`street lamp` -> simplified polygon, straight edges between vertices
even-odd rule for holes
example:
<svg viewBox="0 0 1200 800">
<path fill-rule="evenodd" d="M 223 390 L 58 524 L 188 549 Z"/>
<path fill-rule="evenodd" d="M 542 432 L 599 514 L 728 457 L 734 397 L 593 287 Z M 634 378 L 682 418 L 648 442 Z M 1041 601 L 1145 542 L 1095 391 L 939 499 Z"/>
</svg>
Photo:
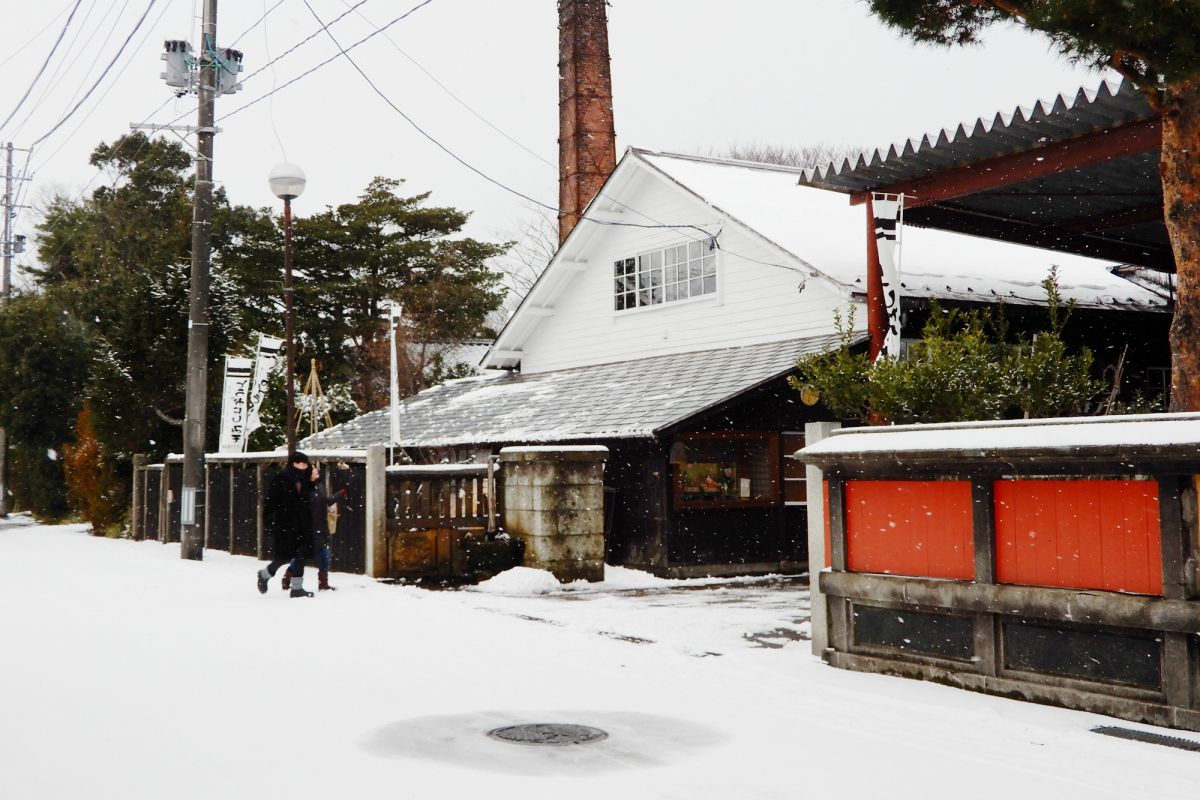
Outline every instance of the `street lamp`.
<svg viewBox="0 0 1200 800">
<path fill-rule="evenodd" d="M 295 371 L 294 312 L 293 305 L 291 200 L 302 195 L 306 182 L 305 172 L 298 166 L 291 163 L 282 163 L 273 168 L 267 177 L 272 192 L 284 201 L 284 279 L 286 343 L 287 350 L 286 371 L 287 406 L 286 414 L 287 447 L 289 455 L 296 451 L 295 399 L 293 378 Z"/>
</svg>

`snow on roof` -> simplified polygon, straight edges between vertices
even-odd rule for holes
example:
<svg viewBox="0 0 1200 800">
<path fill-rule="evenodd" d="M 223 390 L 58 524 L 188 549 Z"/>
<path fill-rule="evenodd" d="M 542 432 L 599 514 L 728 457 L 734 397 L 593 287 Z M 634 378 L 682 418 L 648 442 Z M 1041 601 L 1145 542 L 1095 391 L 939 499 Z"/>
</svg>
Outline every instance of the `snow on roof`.
<svg viewBox="0 0 1200 800">
<path fill-rule="evenodd" d="M 974 459 L 997 459 L 1039 451 L 1081 456 L 1096 452 L 1135 448 L 1142 452 L 1151 449 L 1177 456 L 1200 458 L 1200 414 L 1187 413 L 979 422 L 854 428 L 840 430 L 800 451 L 796 456 L 802 461 L 827 464 L 846 458 L 858 460 L 870 456 L 878 456 L 880 460 L 920 459 L 924 455 L 947 453 Z"/>
<path fill-rule="evenodd" d="M 836 347 L 840 343 L 836 335 L 664 356 L 534 374 L 492 371 L 477 377 L 452 381 L 426 390 L 404 402 L 400 420 L 402 447 L 439 447 L 487 444 L 541 443 L 620 438 L 644 438 L 789 371 L 799 356 Z M 389 410 L 373 411 L 301 441 L 301 447 L 361 447 L 389 442 Z"/>
<path fill-rule="evenodd" d="M 863 207 L 852 207 L 843 193 L 796 185 L 799 169 L 684 155 L 635 151 L 642 159 L 704 200 L 837 282 L 865 291 L 865 212 Z M 1098 260 L 972 236 L 906 225 L 901 236 L 901 284 L 903 296 L 993 302 L 1000 299 L 1013 304 L 1045 304 L 1045 293 L 1041 285 L 1053 264 L 1058 266 L 1059 288 L 1064 300 L 1074 300 L 1079 307 L 1113 309 L 1122 308 L 1168 310 L 1168 300 L 1162 295 L 1112 273 L 1113 265 Z"/>
</svg>

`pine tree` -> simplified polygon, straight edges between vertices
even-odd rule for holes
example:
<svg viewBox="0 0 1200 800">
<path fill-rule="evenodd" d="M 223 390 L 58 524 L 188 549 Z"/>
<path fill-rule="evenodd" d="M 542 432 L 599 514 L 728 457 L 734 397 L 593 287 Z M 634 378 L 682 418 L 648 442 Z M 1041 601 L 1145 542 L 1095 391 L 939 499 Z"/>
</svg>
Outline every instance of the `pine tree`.
<svg viewBox="0 0 1200 800">
<path fill-rule="evenodd" d="M 1178 292 L 1170 336 L 1172 351 L 1172 383 L 1171 404 L 1172 410 L 1200 410 L 1200 147 L 1195 146 L 1200 139 L 1200 2 L 1196 0 L 1130 0 L 1104 4 L 1089 0 L 869 0 L 871 10 L 888 25 L 900 29 L 917 41 L 949 45 L 977 44 L 983 30 L 994 23 L 1011 22 L 1047 35 L 1063 54 L 1075 61 L 1120 72 L 1144 93 L 1163 118 L 1160 164 L 1166 226 L 1172 245 L 1178 276 Z"/>
</svg>

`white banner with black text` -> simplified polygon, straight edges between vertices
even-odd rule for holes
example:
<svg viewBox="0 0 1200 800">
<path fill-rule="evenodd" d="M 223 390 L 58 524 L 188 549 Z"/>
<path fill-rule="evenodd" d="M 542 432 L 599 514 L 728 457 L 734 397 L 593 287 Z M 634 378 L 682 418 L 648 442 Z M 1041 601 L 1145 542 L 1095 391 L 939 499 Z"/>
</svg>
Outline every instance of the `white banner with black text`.
<svg viewBox="0 0 1200 800">
<path fill-rule="evenodd" d="M 220 432 L 218 451 L 222 453 L 241 452 L 244 446 L 244 440 L 247 435 L 247 411 L 253 362 L 248 358 L 226 356 Z"/>
<path fill-rule="evenodd" d="M 268 388 L 271 374 L 275 371 L 282 351 L 283 339 L 260 334 L 254 365 L 253 383 L 250 388 L 246 438 L 261 426 L 260 412 L 264 398 Z"/>
<path fill-rule="evenodd" d="M 882 291 L 884 303 L 886 328 L 882 347 L 877 358 L 898 358 L 900 353 L 900 239 L 903 217 L 903 195 L 877 193 L 872 196 L 875 235 L 882 277 Z"/>
</svg>

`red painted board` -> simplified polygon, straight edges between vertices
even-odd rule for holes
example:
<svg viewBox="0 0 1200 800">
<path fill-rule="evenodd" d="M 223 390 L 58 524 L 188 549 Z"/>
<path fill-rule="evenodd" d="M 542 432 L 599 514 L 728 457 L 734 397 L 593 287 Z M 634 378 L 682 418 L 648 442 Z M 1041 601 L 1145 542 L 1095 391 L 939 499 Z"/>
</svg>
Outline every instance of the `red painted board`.
<svg viewBox="0 0 1200 800">
<path fill-rule="evenodd" d="M 970 481 L 846 481 L 847 566 L 849 571 L 970 580 L 974 578 L 974 563 Z"/>
<path fill-rule="evenodd" d="M 1162 595 L 1162 581 L 1158 484 L 1153 480 L 1003 480 L 995 482 L 996 569 L 998 582 L 1028 585 L 1094 589 L 1155 595 Z"/>
</svg>

